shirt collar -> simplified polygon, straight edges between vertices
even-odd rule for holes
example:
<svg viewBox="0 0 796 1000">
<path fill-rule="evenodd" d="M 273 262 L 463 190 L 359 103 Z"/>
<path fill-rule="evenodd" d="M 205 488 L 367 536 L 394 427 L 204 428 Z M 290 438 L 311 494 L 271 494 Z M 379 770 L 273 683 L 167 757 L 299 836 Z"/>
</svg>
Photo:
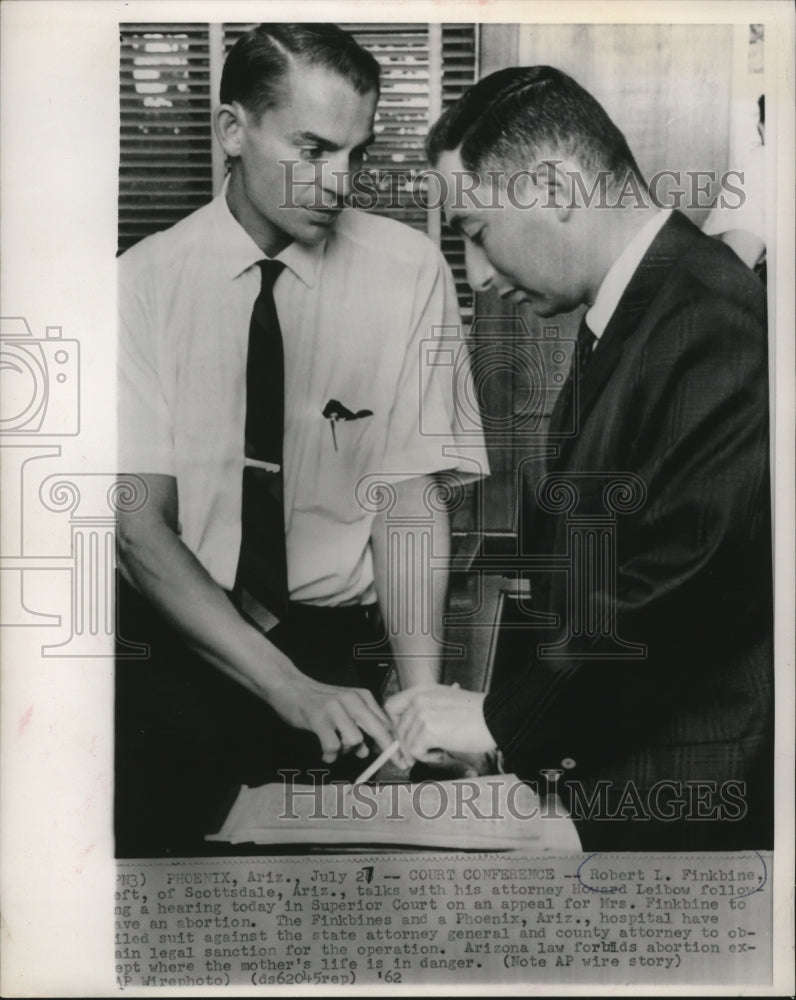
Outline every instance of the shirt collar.
<svg viewBox="0 0 796 1000">
<path fill-rule="evenodd" d="M 587 325 L 598 339 L 602 336 L 630 281 L 659 231 L 670 218 L 671 209 L 656 212 L 634 236 L 606 274 L 600 286 L 594 302 L 585 315 Z"/>
<path fill-rule="evenodd" d="M 227 177 L 221 191 L 212 202 L 216 242 L 223 266 L 230 278 L 234 279 L 263 259 L 265 255 L 246 231 L 234 217 L 228 206 L 226 195 L 229 179 Z M 273 258 L 281 261 L 305 284 L 312 287 L 315 283 L 325 250 L 325 241 L 309 247 L 293 241 Z"/>
</svg>

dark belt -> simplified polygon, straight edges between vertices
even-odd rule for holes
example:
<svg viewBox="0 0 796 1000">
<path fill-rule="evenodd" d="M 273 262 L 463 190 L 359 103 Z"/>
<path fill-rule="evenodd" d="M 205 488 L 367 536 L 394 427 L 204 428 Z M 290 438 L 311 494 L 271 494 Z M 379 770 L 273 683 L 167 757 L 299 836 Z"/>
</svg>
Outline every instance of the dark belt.
<svg viewBox="0 0 796 1000">
<path fill-rule="evenodd" d="M 228 597 L 241 615 L 251 624 L 263 633 L 267 633 L 279 623 L 294 626 L 306 622 L 307 627 L 323 627 L 324 623 L 333 623 L 338 627 L 363 627 L 374 631 L 381 626 L 382 620 L 380 608 L 378 603 L 332 606 L 313 605 L 300 602 L 288 602 L 287 614 L 279 620 L 248 595 L 233 591 L 226 591 Z"/>
<path fill-rule="evenodd" d="M 333 621 L 337 624 L 350 623 L 351 627 L 355 627 L 361 623 L 374 628 L 381 623 L 380 607 L 377 603 L 339 606 L 324 606 L 314 605 L 298 602 L 289 602 L 287 615 L 284 621 L 291 624 L 299 624 L 305 621 L 309 624 L 313 623 L 322 626 L 324 621 Z"/>
</svg>

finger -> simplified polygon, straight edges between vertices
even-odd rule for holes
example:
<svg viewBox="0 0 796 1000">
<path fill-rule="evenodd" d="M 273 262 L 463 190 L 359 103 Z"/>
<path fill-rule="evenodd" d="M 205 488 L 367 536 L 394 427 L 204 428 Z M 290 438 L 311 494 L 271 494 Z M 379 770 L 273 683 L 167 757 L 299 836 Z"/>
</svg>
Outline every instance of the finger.
<svg viewBox="0 0 796 1000">
<path fill-rule="evenodd" d="M 370 755 L 370 751 L 366 743 L 362 742 L 359 746 L 356 747 L 354 752 L 357 757 L 364 759 Z"/>
<path fill-rule="evenodd" d="M 378 718 L 383 726 L 389 730 L 391 727 L 391 722 L 388 716 L 378 703 L 373 695 L 369 690 L 360 688 L 350 689 L 347 693 L 357 695 L 360 701 L 364 704 L 368 711 Z"/>
<path fill-rule="evenodd" d="M 342 752 L 345 753 L 363 744 L 363 735 L 360 729 L 352 720 L 344 705 L 334 700 L 328 707 L 328 713 L 332 723 L 340 737 L 342 745 Z"/>
<path fill-rule="evenodd" d="M 395 752 L 394 759 L 396 765 L 402 769 L 406 770 L 410 769 L 414 762 L 414 758 L 408 751 L 401 741 L 399 749 Z"/>
<path fill-rule="evenodd" d="M 416 714 L 407 725 L 402 742 L 415 759 L 426 760 L 427 753 L 430 748 L 430 734 L 424 718 Z"/>
<path fill-rule="evenodd" d="M 402 748 L 409 753 L 411 753 L 408 741 L 408 735 L 413 727 L 418 715 L 418 711 L 416 707 L 412 706 L 401 716 L 395 728 L 396 737 L 399 741 Z"/>
<path fill-rule="evenodd" d="M 411 768 L 414 762 L 414 758 L 402 747 L 400 747 L 395 756 L 396 763 L 401 768 L 407 770 Z"/>
<path fill-rule="evenodd" d="M 445 718 L 427 707 L 422 712 L 418 712 L 407 735 L 408 745 L 411 751 L 416 758 L 426 763 L 435 763 L 445 760 L 449 755 L 445 747 L 446 738 L 445 731 Z"/>
<path fill-rule="evenodd" d="M 434 751 L 429 751 L 429 755 L 425 762 L 433 767 L 440 767 L 448 779 L 465 779 L 478 777 L 479 771 L 472 763 L 457 755 L 441 749 L 438 754 Z M 434 760 L 430 758 L 434 753 Z"/>
<path fill-rule="evenodd" d="M 448 772 L 450 771 L 445 765 L 445 760 L 438 749 L 430 750 L 418 759 L 417 763 L 423 765 L 422 769 L 415 768 L 412 772 L 412 778 L 416 781 L 422 781 L 432 779 L 437 777 L 443 780 L 445 780 L 458 776 Z"/>
<path fill-rule="evenodd" d="M 328 720 L 324 716 L 320 716 L 312 720 L 312 729 L 321 743 L 322 759 L 325 763 L 330 763 L 336 760 L 340 751 L 340 740 L 334 728 Z"/>
<path fill-rule="evenodd" d="M 388 698 L 384 705 L 384 710 L 395 725 L 413 701 L 414 689 L 406 689 L 398 692 Z"/>
<path fill-rule="evenodd" d="M 374 712 L 366 698 L 359 697 L 361 693 L 358 689 L 350 692 L 346 704 L 348 713 L 358 727 L 370 736 L 383 751 L 394 741 L 389 720 L 381 711 Z"/>
<path fill-rule="evenodd" d="M 395 725 L 410 708 L 433 704 L 435 700 L 441 696 L 446 697 L 451 689 L 442 685 L 419 685 L 404 689 L 391 696 L 385 703 L 385 710 Z"/>
<path fill-rule="evenodd" d="M 478 771 L 473 762 L 465 757 L 458 754 L 445 751 L 445 758 L 444 763 L 457 777 L 470 778 L 478 776 Z"/>
</svg>

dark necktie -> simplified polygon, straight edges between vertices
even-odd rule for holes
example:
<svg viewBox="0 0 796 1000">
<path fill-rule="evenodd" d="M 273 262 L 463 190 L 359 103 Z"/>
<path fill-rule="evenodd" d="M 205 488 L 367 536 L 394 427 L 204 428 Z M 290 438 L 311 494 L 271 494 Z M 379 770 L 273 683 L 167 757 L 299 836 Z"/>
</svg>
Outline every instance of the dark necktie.
<svg viewBox="0 0 796 1000">
<path fill-rule="evenodd" d="M 581 320 L 577 337 L 577 354 L 579 369 L 581 374 L 591 358 L 597 338 L 588 326 L 584 315 Z"/>
<path fill-rule="evenodd" d="M 234 594 L 240 600 L 252 598 L 277 617 L 283 617 L 287 610 L 288 597 L 283 494 L 284 366 L 282 336 L 273 294 L 274 284 L 285 265 L 278 261 L 263 260 L 259 262 L 261 273 L 261 290 L 254 304 L 250 323 L 246 378 L 245 462 L 243 473 L 242 534 L 240 555 Z"/>
<path fill-rule="evenodd" d="M 567 380 L 561 390 L 560 397 L 555 404 L 550 424 L 550 433 L 557 433 L 570 426 L 572 413 L 574 406 L 575 384 L 580 391 L 583 373 L 592 356 L 597 338 L 588 326 L 584 315 L 581 320 L 577 336 L 577 342 Z"/>
</svg>

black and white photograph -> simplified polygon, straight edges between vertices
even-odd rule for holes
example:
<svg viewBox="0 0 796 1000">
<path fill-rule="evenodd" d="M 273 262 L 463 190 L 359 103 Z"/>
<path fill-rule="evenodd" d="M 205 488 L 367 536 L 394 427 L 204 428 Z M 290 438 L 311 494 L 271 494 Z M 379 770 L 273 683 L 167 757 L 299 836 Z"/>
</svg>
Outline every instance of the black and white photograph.
<svg viewBox="0 0 796 1000">
<path fill-rule="evenodd" d="M 448 994 L 487 989 L 786 995 L 792 987 L 793 555 L 793 11 L 786 3 L 634 5 L 468 3 L 15 3 L 3 10 L 3 554 L 3 994 L 25 996 L 333 990 Z M 37 155 L 24 155 L 26 125 Z"/>
</svg>

